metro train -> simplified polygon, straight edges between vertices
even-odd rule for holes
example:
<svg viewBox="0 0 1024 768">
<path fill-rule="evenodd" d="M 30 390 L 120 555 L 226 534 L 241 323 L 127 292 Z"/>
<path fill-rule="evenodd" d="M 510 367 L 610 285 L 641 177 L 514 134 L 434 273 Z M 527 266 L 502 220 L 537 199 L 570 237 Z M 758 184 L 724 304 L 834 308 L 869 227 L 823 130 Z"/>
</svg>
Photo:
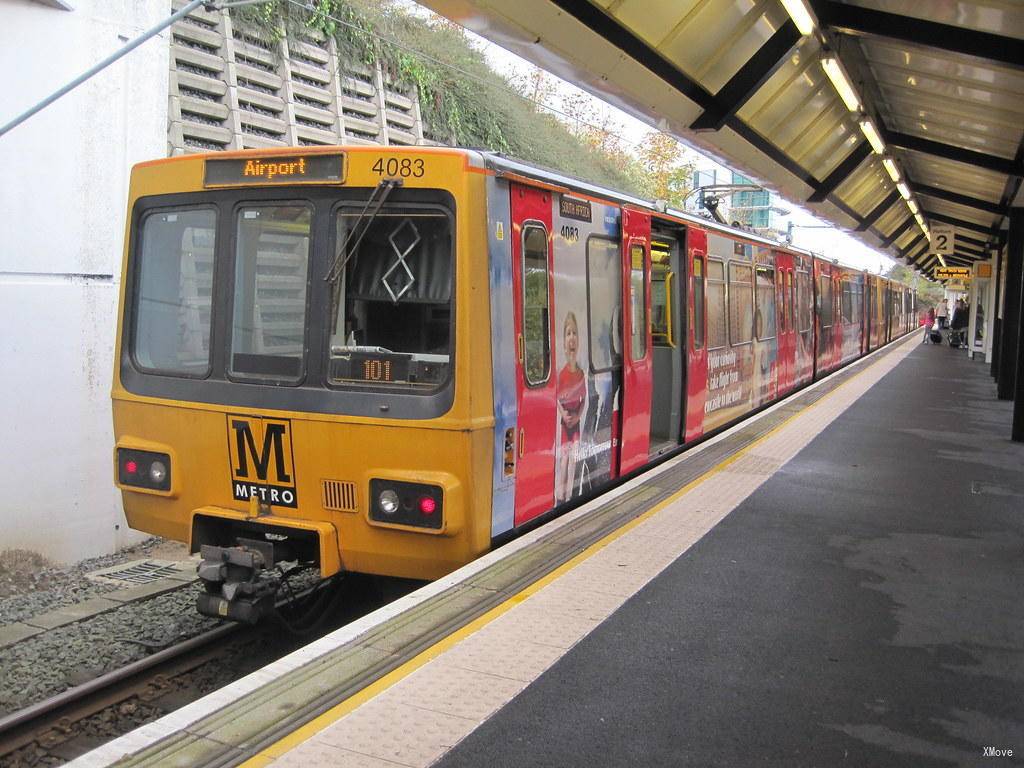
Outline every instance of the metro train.
<svg viewBox="0 0 1024 768">
<path fill-rule="evenodd" d="M 753 412 L 913 329 L 916 297 L 906 287 L 743 231 L 488 153 L 448 148 L 353 146 L 252 150 L 176 157 L 138 164 L 132 170 L 113 384 L 114 472 L 130 527 L 180 541 L 202 555 L 200 612 L 251 622 L 271 610 L 280 588 L 280 563 L 317 567 L 323 579 L 347 572 L 433 580 L 665 456 L 731 425 Z"/>
</svg>

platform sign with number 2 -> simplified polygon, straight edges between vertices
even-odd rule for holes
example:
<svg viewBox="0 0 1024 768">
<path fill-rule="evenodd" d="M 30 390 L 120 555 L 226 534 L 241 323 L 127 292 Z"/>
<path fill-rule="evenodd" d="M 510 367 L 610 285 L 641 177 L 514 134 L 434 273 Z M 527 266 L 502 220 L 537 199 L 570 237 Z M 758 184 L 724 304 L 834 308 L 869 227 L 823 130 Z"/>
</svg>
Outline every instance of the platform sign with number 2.
<svg viewBox="0 0 1024 768">
<path fill-rule="evenodd" d="M 931 236 L 931 246 L 930 251 L 937 254 L 950 255 L 954 254 L 954 229 L 952 225 L 946 224 L 935 223 L 930 226 Z"/>
</svg>

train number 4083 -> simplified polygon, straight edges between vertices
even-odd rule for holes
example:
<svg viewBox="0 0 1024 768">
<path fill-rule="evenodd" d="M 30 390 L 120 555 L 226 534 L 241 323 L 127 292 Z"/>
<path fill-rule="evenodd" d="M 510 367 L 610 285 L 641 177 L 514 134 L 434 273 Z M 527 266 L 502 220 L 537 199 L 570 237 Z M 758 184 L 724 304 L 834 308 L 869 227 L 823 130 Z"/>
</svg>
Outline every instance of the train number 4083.
<svg viewBox="0 0 1024 768">
<path fill-rule="evenodd" d="M 372 166 L 371 170 L 381 176 L 396 177 L 410 177 L 419 178 L 424 176 L 425 172 L 424 160 L 419 158 L 403 158 L 391 157 L 389 158 L 378 158 Z"/>
</svg>

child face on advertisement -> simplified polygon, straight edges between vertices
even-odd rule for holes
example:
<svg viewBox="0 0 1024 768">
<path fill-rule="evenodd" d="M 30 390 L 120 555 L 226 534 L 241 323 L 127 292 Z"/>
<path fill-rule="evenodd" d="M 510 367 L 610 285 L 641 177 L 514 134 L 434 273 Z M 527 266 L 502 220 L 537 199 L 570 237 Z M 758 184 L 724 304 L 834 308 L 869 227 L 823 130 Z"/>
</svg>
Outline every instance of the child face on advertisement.
<svg viewBox="0 0 1024 768">
<path fill-rule="evenodd" d="M 578 328 L 575 317 L 572 313 L 568 313 L 564 325 L 564 346 L 567 362 L 572 370 L 577 368 L 578 364 L 577 360 L 579 339 Z"/>
</svg>

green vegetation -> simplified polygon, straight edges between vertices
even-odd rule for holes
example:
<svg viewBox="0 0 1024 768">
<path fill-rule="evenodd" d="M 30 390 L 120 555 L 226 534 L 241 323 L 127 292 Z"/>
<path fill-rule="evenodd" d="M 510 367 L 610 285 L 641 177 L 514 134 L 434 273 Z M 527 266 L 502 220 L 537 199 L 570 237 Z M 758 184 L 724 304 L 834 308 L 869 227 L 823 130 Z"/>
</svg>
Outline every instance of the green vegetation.
<svg viewBox="0 0 1024 768">
<path fill-rule="evenodd" d="M 440 143 L 491 150 L 645 198 L 665 200 L 679 206 L 689 190 L 690 169 L 681 163 L 682 150 L 674 140 L 656 132 L 651 132 L 637 153 L 627 152 L 611 131 L 593 120 L 592 109 L 580 101 L 562 99 L 565 123 L 537 104 L 556 96 L 541 72 L 529 82 L 513 83 L 490 68 L 481 53 L 471 46 L 461 28 L 447 21 L 413 14 L 390 0 L 316 0 L 311 10 L 285 0 L 272 0 L 264 4 L 239 8 L 232 12 L 237 22 L 272 42 L 316 31 L 335 38 L 342 58 L 372 67 L 378 62 L 392 82 L 417 91 L 426 133 Z"/>
<path fill-rule="evenodd" d="M 910 267 L 897 263 L 886 273 L 886 277 L 909 286 L 916 288 L 919 308 L 925 309 L 938 303 L 944 295 L 944 289 L 942 285 L 917 275 Z"/>
</svg>

